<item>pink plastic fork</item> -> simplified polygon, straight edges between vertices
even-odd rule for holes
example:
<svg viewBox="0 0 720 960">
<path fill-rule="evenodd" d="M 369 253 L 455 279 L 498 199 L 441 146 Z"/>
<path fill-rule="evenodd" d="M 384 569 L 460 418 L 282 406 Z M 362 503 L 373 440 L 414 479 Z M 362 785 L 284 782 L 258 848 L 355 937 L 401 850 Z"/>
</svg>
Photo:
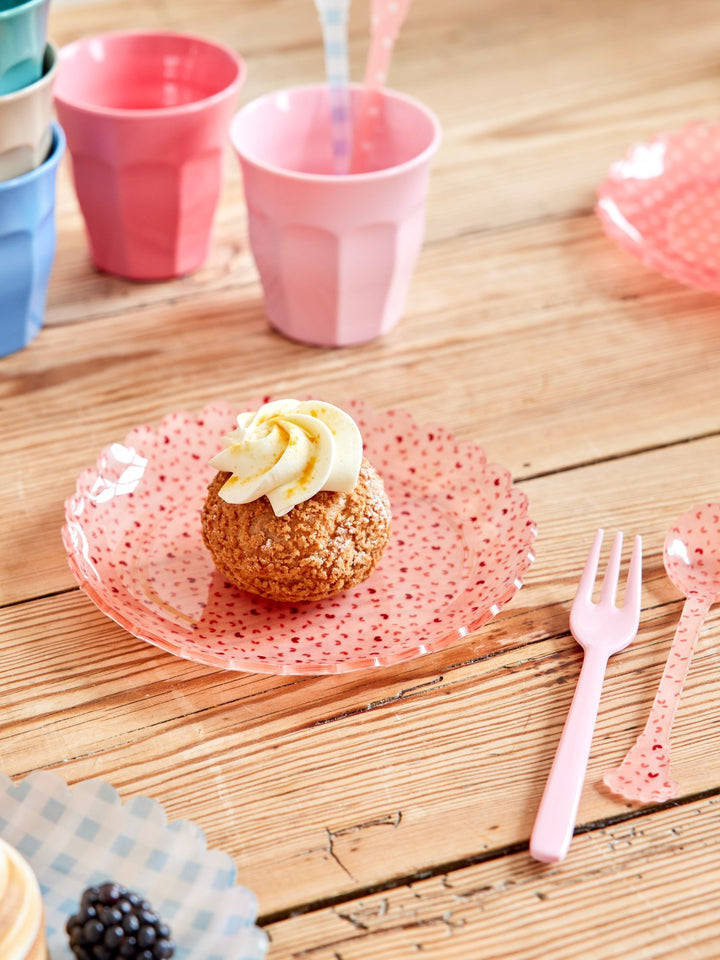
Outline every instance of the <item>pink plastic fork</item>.
<svg viewBox="0 0 720 960">
<path fill-rule="evenodd" d="M 588 760 L 607 662 L 610 656 L 628 646 L 638 631 L 641 602 L 641 538 L 636 535 L 627 578 L 623 606 L 618 608 L 615 603 L 619 574 L 623 536 L 620 531 L 615 537 L 601 589 L 599 602 L 593 603 L 592 596 L 604 531 L 598 530 L 583 572 L 570 613 L 570 630 L 584 651 L 583 664 L 577 685 L 535 821 L 530 842 L 530 854 L 534 859 L 548 863 L 560 862 L 566 856 L 571 840 Z"/>
</svg>

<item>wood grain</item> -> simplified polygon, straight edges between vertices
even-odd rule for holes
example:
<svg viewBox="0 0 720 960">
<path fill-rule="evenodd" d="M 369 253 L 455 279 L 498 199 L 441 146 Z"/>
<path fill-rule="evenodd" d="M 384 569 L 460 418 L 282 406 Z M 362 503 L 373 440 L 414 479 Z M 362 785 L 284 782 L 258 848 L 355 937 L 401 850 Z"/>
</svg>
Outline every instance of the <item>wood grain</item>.
<svg viewBox="0 0 720 960">
<path fill-rule="evenodd" d="M 720 467 L 720 440 L 713 438 L 693 443 L 694 455 L 676 462 L 676 446 L 567 471 L 559 502 L 555 475 L 524 483 L 539 520 L 538 558 L 522 590 L 498 619 L 462 643 L 410 664 L 343 677 L 301 680 L 219 672 L 180 661 L 126 635 L 76 592 L 7 608 L 6 645 L 0 661 L 0 709 L 10 721 L 11 737 L 0 745 L 6 771 L 21 776 L 33 766 L 60 766 L 70 780 L 102 775 L 127 794 L 144 793 L 160 797 L 172 813 L 192 812 L 217 844 L 234 852 L 245 881 L 257 891 L 263 913 L 290 912 L 299 888 L 307 898 L 321 901 L 485 853 L 525 844 L 578 673 L 581 654 L 568 632 L 568 609 L 589 542 L 583 530 L 601 523 L 646 535 L 642 633 L 632 648 L 612 660 L 578 823 L 586 824 L 619 815 L 626 807 L 601 786 L 603 771 L 620 760 L 645 721 L 679 613 L 681 602 L 661 567 L 663 533 L 674 517 L 656 514 L 657 492 L 669 472 L 690 482 L 699 459 L 715 477 Z M 708 748 L 713 741 L 715 653 L 720 620 L 710 614 L 677 722 L 675 774 L 687 796 L 702 792 L 720 775 L 720 753 Z M 607 492 L 627 488 L 627 502 L 613 505 Z M 33 660 L 25 663 L 17 654 L 32 637 Z M 45 678 L 42 699 L 32 695 L 38 671 Z M 278 886 L 272 865 L 283 864 L 284 883 Z"/>
<path fill-rule="evenodd" d="M 269 328 L 250 248 L 239 168 L 229 149 L 209 260 L 196 274 L 168 283 L 133 284 L 93 270 L 66 157 L 60 168 L 57 203 L 58 245 L 43 331 L 28 349 L 0 361 L 0 516 L 0 767 L 14 778 L 47 767 L 74 783 L 89 777 L 108 778 L 124 797 L 146 793 L 162 802 L 171 818 L 190 818 L 237 861 L 239 879 L 257 892 L 261 922 L 271 934 L 270 960 L 335 960 L 502 957 L 598 960 L 717 957 L 717 799 L 720 787 L 716 700 L 720 617 L 711 610 L 691 669 L 673 733 L 673 772 L 682 789 L 677 804 L 643 809 L 608 794 L 601 775 L 623 757 L 647 717 L 683 602 L 662 569 L 665 530 L 689 505 L 720 499 L 719 315 L 717 298 L 652 273 L 608 243 L 593 212 L 597 184 L 630 144 L 695 120 L 715 120 L 720 90 L 716 5 L 709 0 L 624 2 L 416 0 L 396 48 L 389 82 L 433 107 L 444 129 L 428 198 L 426 237 L 402 322 L 379 342 L 344 350 L 320 350 L 285 340 Z M 97 610 L 72 579 L 60 537 L 64 500 L 107 445 L 177 409 L 196 411 L 218 396 L 239 402 L 261 395 L 315 394 L 337 403 L 354 396 L 381 410 L 403 406 L 421 423 L 440 422 L 510 470 L 538 524 L 537 555 L 521 591 L 491 623 L 441 652 L 388 668 L 335 677 L 297 678 L 222 672 L 171 656 L 133 637 Z M 550 870 L 528 858 L 528 837 L 583 656 L 567 629 L 570 603 L 594 532 L 599 527 L 644 537 L 643 614 L 638 639 L 610 663 L 570 856 Z M 58 45 L 85 34 L 144 26 L 197 32 L 228 42 L 247 58 L 248 78 L 238 103 L 279 87 L 322 79 L 320 29 L 310 0 L 203 0 L 105 0 L 53 6 L 49 28 Z M 353 75 L 363 75 L 370 0 L 352 5 L 350 46 Z"/>
<path fill-rule="evenodd" d="M 342 903 L 270 926 L 272 955 L 293 960 L 369 960 L 381 955 L 407 960 L 426 954 L 456 960 L 470 956 L 509 957 L 538 960 L 551 956 L 566 960 L 623 960 L 626 956 L 663 958 L 688 957 L 711 960 L 718 954 L 711 913 L 718 893 L 718 809 L 715 797 L 691 802 L 678 808 L 602 827 L 575 838 L 573 868 L 545 868 L 520 851 Z"/>
</svg>

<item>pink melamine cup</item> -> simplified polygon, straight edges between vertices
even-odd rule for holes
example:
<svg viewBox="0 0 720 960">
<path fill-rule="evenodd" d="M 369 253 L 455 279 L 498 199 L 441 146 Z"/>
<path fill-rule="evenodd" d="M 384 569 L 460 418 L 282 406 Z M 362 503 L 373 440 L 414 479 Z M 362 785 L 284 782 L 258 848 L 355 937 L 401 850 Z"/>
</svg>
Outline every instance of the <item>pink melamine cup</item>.
<svg viewBox="0 0 720 960">
<path fill-rule="evenodd" d="M 412 274 L 423 240 L 430 165 L 440 140 L 440 126 L 434 114 L 420 102 L 395 91 L 383 90 L 377 101 L 373 143 L 365 173 L 334 174 L 328 86 L 318 85 L 275 92 L 253 101 L 236 114 L 231 127 L 231 140 L 240 159 L 248 214 L 249 239 L 263 287 L 266 312 L 271 325 L 290 339 L 321 346 L 348 346 L 373 340 L 393 328 L 402 314 Z M 350 89 L 352 115 L 358 114 L 365 88 L 354 86 Z"/>
<path fill-rule="evenodd" d="M 185 34 L 131 31 L 84 38 L 61 49 L 54 93 L 57 115 L 65 131 L 72 162 L 74 185 L 87 230 L 92 260 L 99 270 L 134 280 L 161 280 L 190 273 L 202 265 L 208 253 L 214 216 L 222 184 L 222 155 L 237 95 L 245 76 L 244 62 L 234 51 L 216 42 Z"/>
</svg>

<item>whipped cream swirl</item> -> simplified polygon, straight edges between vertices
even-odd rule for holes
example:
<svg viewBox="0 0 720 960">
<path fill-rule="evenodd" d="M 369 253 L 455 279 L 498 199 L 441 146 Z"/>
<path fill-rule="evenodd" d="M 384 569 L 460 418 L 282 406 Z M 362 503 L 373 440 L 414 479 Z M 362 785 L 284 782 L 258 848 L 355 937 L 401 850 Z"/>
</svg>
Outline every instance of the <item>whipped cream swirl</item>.
<svg viewBox="0 0 720 960">
<path fill-rule="evenodd" d="M 209 461 L 215 469 L 232 474 L 219 491 L 220 497 L 229 503 L 241 504 L 250 502 L 266 495 L 277 517 L 285 515 L 296 505 L 311 498 L 320 491 L 350 492 L 357 483 L 363 452 L 361 435 L 356 423 L 349 415 L 337 407 L 325 402 L 284 399 L 268 403 L 255 412 L 240 413 L 237 418 L 238 428 L 224 439 L 228 446 Z"/>
</svg>

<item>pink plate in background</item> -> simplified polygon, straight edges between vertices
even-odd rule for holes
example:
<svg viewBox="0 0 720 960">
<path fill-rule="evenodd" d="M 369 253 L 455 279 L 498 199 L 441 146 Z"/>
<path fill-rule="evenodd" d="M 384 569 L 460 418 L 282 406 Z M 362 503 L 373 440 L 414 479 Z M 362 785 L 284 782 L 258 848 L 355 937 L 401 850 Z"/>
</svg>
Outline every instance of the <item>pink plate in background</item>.
<svg viewBox="0 0 720 960">
<path fill-rule="evenodd" d="M 659 135 L 649 142 L 634 145 L 623 158 L 612 165 L 607 178 L 598 189 L 597 212 L 605 232 L 614 242 L 648 266 L 673 279 L 714 292 L 720 292 L 720 126 L 694 123 L 676 132 Z"/>
<path fill-rule="evenodd" d="M 96 467 L 85 470 L 78 479 L 76 493 L 66 500 L 63 539 L 72 571 L 81 587 L 104 613 L 137 637 L 181 657 L 220 668 L 276 674 L 328 674 L 391 664 L 445 647 L 485 624 L 513 597 L 532 561 L 536 528 L 527 511 L 527 499 L 502 466 L 487 464 L 483 450 L 475 444 L 457 442 L 449 431 L 438 425 L 418 426 L 406 411 L 375 413 L 359 401 L 342 404 L 360 426 L 367 456 L 384 479 L 393 510 L 391 541 L 371 577 L 357 587 L 324 601 L 291 605 L 262 600 L 229 585 L 215 568 L 200 535 L 200 511 L 214 470 L 207 464 L 242 409 L 255 409 L 268 399 L 263 397 L 241 408 L 222 401 L 207 406 L 197 417 L 184 411 L 169 414 L 157 428 L 142 426 L 130 432 L 123 443 L 113 443 L 100 454 Z"/>
</svg>

